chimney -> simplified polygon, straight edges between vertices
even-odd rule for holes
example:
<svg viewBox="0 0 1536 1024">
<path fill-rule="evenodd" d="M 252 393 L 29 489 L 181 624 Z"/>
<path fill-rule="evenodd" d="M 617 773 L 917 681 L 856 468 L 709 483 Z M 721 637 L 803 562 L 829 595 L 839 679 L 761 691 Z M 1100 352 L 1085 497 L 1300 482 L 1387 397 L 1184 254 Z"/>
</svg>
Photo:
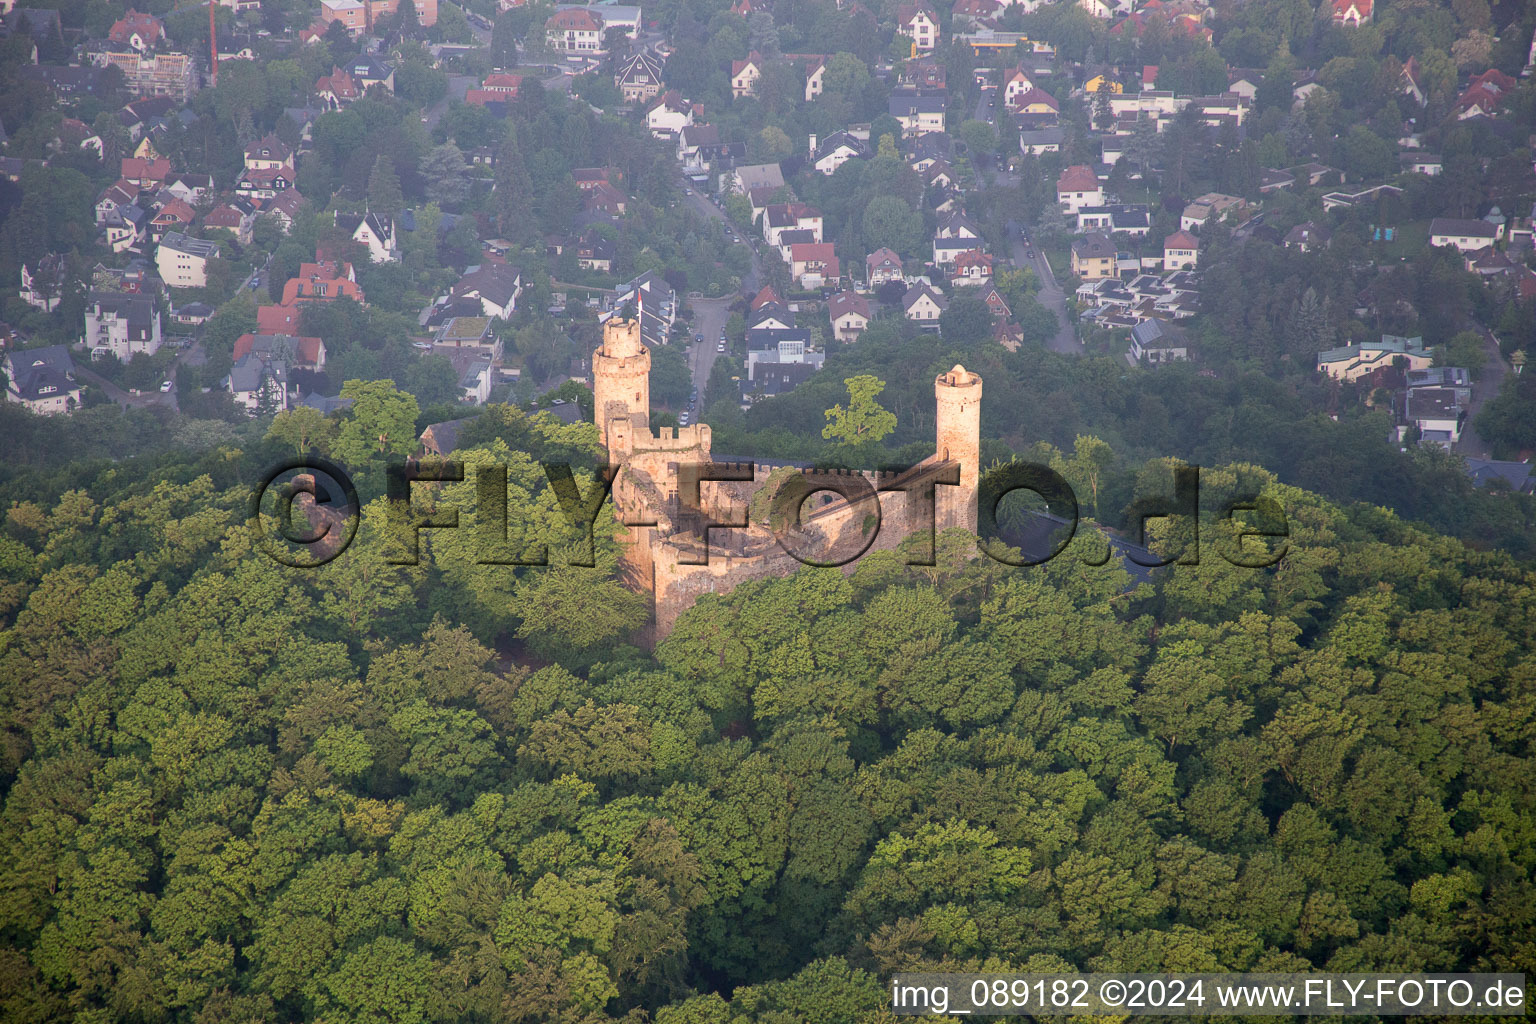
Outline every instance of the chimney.
<svg viewBox="0 0 1536 1024">
<path fill-rule="evenodd" d="M 817 135 L 813 133 L 809 135 L 809 157 L 811 161 L 815 161 L 815 153 L 817 146 Z"/>
</svg>

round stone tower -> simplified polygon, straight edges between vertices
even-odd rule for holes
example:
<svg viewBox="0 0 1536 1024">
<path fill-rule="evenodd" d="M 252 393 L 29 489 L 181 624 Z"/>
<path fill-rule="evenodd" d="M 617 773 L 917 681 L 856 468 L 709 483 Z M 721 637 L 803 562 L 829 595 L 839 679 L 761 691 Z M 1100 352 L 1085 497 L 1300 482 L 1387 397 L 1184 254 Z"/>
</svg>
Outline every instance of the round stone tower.
<svg viewBox="0 0 1536 1024">
<path fill-rule="evenodd" d="M 612 457 L 633 450 L 636 434 L 649 431 L 649 376 L 651 365 L 650 351 L 642 344 L 639 320 L 623 320 L 615 317 L 604 323 L 603 343 L 593 354 L 594 419 L 599 428 L 603 444 Z"/>
<path fill-rule="evenodd" d="M 940 460 L 957 462 L 960 468 L 959 487 L 941 486 L 937 488 L 937 519 L 939 528 L 962 527 L 974 533 L 977 528 L 977 498 L 979 486 L 980 442 L 980 413 L 982 393 L 982 377 L 957 364 L 951 370 L 936 377 L 935 386 L 936 414 L 936 455 Z"/>
</svg>

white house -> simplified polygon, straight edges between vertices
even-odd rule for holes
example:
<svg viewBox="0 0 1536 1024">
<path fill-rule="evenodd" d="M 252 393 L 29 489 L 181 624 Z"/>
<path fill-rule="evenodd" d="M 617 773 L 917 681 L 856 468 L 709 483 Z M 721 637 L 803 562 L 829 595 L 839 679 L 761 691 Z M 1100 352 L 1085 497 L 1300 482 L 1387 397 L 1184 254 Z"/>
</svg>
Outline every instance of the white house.
<svg viewBox="0 0 1536 1024">
<path fill-rule="evenodd" d="M 1430 224 L 1430 245 L 1455 247 L 1460 252 L 1471 252 L 1491 246 L 1498 238 L 1499 233 L 1496 227 L 1482 219 L 1433 218 Z"/>
<path fill-rule="evenodd" d="M 676 139 L 682 129 L 694 124 L 693 104 L 683 99 L 676 90 L 669 90 L 656 98 L 648 109 L 646 115 L 647 126 L 654 138 L 665 140 Z"/>
<path fill-rule="evenodd" d="M 1056 190 L 1058 202 L 1066 207 L 1069 212 L 1074 213 L 1082 207 L 1096 207 L 1105 205 L 1105 196 L 1101 185 L 1092 169 L 1086 165 L 1072 165 L 1063 170 L 1059 177 Z"/>
<path fill-rule="evenodd" d="M 942 294 L 926 284 L 920 283 L 910 288 L 902 300 L 903 316 L 929 329 L 937 330 L 940 316 L 947 308 L 947 303 Z"/>
<path fill-rule="evenodd" d="M 1164 270 L 1180 270 L 1193 267 L 1197 264 L 1199 244 L 1198 240 L 1187 231 L 1179 230 L 1165 237 L 1164 242 Z"/>
<path fill-rule="evenodd" d="M 520 271 L 518 267 L 502 264 L 484 264 L 469 267 L 452 289 L 452 295 L 456 298 L 479 299 L 484 315 L 504 319 L 509 318 L 516 309 L 516 304 L 522 290 Z"/>
<path fill-rule="evenodd" d="M 162 279 L 170 287 L 200 288 L 207 286 L 207 267 L 209 260 L 217 258 L 220 250 L 217 243 L 187 236 L 179 232 L 169 232 L 162 238 L 156 252 L 156 265 Z"/>
<path fill-rule="evenodd" d="M 138 354 L 153 355 L 161 345 L 161 317 L 153 296 L 146 294 L 122 294 L 91 291 L 84 314 L 84 343 L 93 358 L 110 354 L 125 364 Z"/>
<path fill-rule="evenodd" d="M 396 262 L 400 257 L 393 218 L 369 212 L 362 215 L 336 213 L 335 219 L 336 226 L 350 234 L 353 239 L 364 245 L 372 263 Z"/>
<path fill-rule="evenodd" d="M 37 349 L 12 350 L 6 355 L 3 365 L 7 381 L 5 393 L 6 401 L 20 404 L 37 414 L 52 415 L 71 412 L 81 404 L 81 390 L 75 379 L 73 361 L 66 346 L 56 345 Z"/>
<path fill-rule="evenodd" d="M 869 304 L 863 297 L 848 291 L 843 291 L 830 296 L 827 302 L 828 312 L 834 336 L 837 340 L 846 343 L 855 341 L 869 323 Z"/>
<path fill-rule="evenodd" d="M 927 53 L 933 51 L 939 43 L 941 33 L 936 12 L 923 0 L 917 2 L 901 4 L 898 8 L 896 20 L 899 33 L 910 38 L 917 53 Z"/>
</svg>

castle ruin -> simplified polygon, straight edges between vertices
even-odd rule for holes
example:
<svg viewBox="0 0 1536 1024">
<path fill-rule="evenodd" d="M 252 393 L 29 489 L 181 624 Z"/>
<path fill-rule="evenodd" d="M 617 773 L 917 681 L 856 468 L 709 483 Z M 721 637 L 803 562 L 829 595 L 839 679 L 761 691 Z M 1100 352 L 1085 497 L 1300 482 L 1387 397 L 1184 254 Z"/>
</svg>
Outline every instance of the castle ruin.
<svg viewBox="0 0 1536 1024">
<path fill-rule="evenodd" d="M 638 322 L 613 319 L 605 325 L 602 345 L 593 354 L 594 416 L 610 463 L 618 468 L 612 493 L 617 515 L 626 528 L 623 574 L 627 585 L 653 595 L 652 641 L 668 636 L 680 615 L 706 593 L 724 593 L 751 579 L 792 574 L 811 551 L 815 561 L 851 565 L 858 555 L 870 550 L 892 550 L 915 534 L 957 527 L 976 532 L 982 378 L 958 365 L 935 378 L 936 445 L 934 454 L 902 472 L 804 471 L 810 489 L 800 488 L 803 505 L 791 501 L 789 524 L 775 520 L 765 490 L 774 466 L 736 463 L 725 473 L 738 479 L 699 481 L 696 468 L 711 463 L 711 428 L 704 423 L 652 432 L 649 396 L 650 351 L 642 343 Z"/>
</svg>

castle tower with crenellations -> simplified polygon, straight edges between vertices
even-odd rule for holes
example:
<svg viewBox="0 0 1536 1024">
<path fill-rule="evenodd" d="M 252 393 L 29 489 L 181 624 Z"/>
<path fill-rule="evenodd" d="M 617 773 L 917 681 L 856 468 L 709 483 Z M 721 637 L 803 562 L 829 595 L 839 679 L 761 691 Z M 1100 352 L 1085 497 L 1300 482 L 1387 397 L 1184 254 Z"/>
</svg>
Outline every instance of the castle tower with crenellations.
<svg viewBox="0 0 1536 1024">
<path fill-rule="evenodd" d="M 604 324 L 603 344 L 592 354 L 595 416 L 610 462 L 618 468 L 612 492 L 617 514 L 627 528 L 623 569 L 627 585 L 652 595 L 654 620 L 642 641 L 655 642 L 669 634 L 678 617 L 706 593 L 724 593 L 751 579 L 787 575 L 802 567 L 771 531 L 767 518 L 752 520 L 753 496 L 768 483 L 773 466 L 755 465 L 750 480 L 703 483 L 699 498 L 709 518 L 722 523 L 746 516 L 745 528 L 713 530 L 707 540 L 688 526 L 678 496 L 679 465 L 711 462 L 711 430 L 706 423 L 654 432 L 649 428 L 649 350 L 643 345 L 638 322 L 613 319 Z M 958 366 L 936 378 L 937 424 L 935 453 L 892 482 L 864 473 L 879 497 L 857 502 L 814 497 L 803 506 L 799 538 L 831 547 L 892 551 L 917 531 L 961 527 L 975 531 L 979 470 L 981 377 Z M 907 507 L 913 490 L 903 488 L 951 472 L 958 463 L 960 486 L 937 485 L 932 519 Z"/>
<path fill-rule="evenodd" d="M 936 458 L 941 462 L 957 462 L 960 468 L 960 483 L 958 487 L 940 487 L 937 492 L 938 514 L 940 524 L 963 528 L 975 533 L 977 526 L 977 504 L 979 485 L 980 445 L 980 415 L 983 379 L 957 363 L 950 371 L 937 375 L 935 382 L 936 419 Z"/>
</svg>

